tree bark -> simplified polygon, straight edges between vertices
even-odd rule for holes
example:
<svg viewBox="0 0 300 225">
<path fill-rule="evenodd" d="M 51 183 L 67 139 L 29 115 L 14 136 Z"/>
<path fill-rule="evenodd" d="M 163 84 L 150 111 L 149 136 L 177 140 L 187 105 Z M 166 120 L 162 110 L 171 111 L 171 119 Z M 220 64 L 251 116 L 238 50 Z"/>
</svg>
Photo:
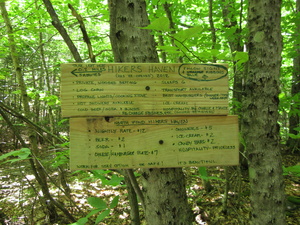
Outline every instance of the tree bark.
<svg viewBox="0 0 300 225">
<path fill-rule="evenodd" d="M 253 225 L 264 225 L 268 224 L 281 225 L 285 225 L 284 188 L 279 140 L 278 109 L 279 97 L 278 99 L 280 81 L 279 81 L 281 61 L 282 42 L 280 24 L 281 15 L 280 11 L 281 5 L 281 0 L 250 0 L 248 14 L 249 38 L 249 65 L 248 72 L 245 83 L 245 98 L 243 102 L 243 115 L 242 132 L 244 137 L 249 163 L 249 179 L 250 179 L 252 215 L 250 222 Z"/>
<path fill-rule="evenodd" d="M 91 42 L 86 30 L 84 22 L 82 16 L 79 14 L 77 12 L 73 6 L 69 3 L 68 2 L 68 6 L 72 13 L 72 14 L 77 20 L 80 26 L 81 31 L 83 35 L 83 39 L 87 46 L 88 50 L 89 57 L 92 63 L 96 63 L 95 55 L 93 54 L 93 50 Z"/>
<path fill-rule="evenodd" d="M 126 187 L 128 194 L 128 198 L 130 206 L 130 211 L 131 225 L 139 225 L 141 224 L 139 210 L 138 204 L 137 195 L 131 183 L 131 181 L 129 178 L 129 176 L 124 175 L 124 179 L 126 186 Z"/>
<path fill-rule="evenodd" d="M 241 18 L 243 15 L 243 6 L 242 8 L 243 0 L 241 3 L 241 10 L 239 14 L 239 21 L 238 23 L 238 19 L 234 13 L 235 9 L 234 8 L 236 1 L 232 0 L 228 1 L 222 0 L 223 5 L 223 9 L 222 10 L 223 16 L 224 26 L 230 28 L 236 28 L 234 33 L 232 36 L 228 36 L 227 39 L 233 58 L 237 51 L 238 52 L 242 52 L 244 51 L 244 47 L 242 43 L 242 35 Z M 242 95 L 244 76 L 245 72 L 243 66 L 239 66 L 242 68 L 237 68 L 236 61 L 234 61 L 233 64 L 234 77 L 233 90 L 233 98 L 237 103 L 233 105 L 233 113 L 237 115 L 241 114 L 240 113 L 240 108 L 238 104 L 241 104 L 242 100 Z"/>
<path fill-rule="evenodd" d="M 146 5 L 145 1 L 139 0 L 109 0 L 110 16 L 110 38 L 113 51 L 116 62 L 158 63 L 159 61 L 155 46 L 155 42 L 150 30 L 138 28 L 147 26 L 149 22 L 146 10 Z M 184 175 L 181 168 L 174 168 L 168 169 L 163 168 L 159 169 L 146 169 L 142 171 L 143 192 L 145 204 L 145 217 L 148 225 L 183 224 L 191 224 L 191 211 L 188 205 L 187 200 Z"/>
<path fill-rule="evenodd" d="M 45 6 L 52 20 L 52 24 L 58 31 L 61 35 L 68 47 L 75 60 L 75 61 L 80 63 L 83 62 L 79 53 L 76 47 L 71 39 L 68 34 L 66 30 L 63 26 L 59 19 L 57 14 L 56 13 L 50 0 L 43 0 Z"/>
<path fill-rule="evenodd" d="M 211 49 L 214 50 L 216 46 L 217 41 L 215 25 L 214 26 L 213 7 L 213 0 L 208 0 L 209 10 L 209 21 L 211 33 L 212 47 Z M 212 58 L 212 62 L 215 63 L 216 63 L 217 59 L 214 55 Z"/>
</svg>

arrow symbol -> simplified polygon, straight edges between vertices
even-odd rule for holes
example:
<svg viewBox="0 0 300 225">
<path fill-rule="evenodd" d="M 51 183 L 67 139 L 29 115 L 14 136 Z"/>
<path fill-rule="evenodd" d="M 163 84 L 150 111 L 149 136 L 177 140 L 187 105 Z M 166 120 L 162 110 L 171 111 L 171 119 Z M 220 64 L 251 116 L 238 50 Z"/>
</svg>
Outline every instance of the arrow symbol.
<svg viewBox="0 0 300 225">
<path fill-rule="evenodd" d="M 103 70 L 99 70 L 95 71 L 97 70 L 88 71 L 75 69 L 76 70 L 71 71 L 71 75 L 72 74 L 77 77 L 78 77 L 79 74 L 88 74 L 86 73 L 90 74 L 99 73 L 103 72 Z"/>
</svg>

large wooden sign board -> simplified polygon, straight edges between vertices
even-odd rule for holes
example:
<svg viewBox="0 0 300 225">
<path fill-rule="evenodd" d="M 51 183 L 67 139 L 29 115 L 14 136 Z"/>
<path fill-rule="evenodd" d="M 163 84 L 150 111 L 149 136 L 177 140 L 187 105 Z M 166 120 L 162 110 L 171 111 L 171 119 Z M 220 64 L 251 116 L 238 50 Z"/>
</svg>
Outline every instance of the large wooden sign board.
<svg viewBox="0 0 300 225">
<path fill-rule="evenodd" d="M 238 165 L 238 121 L 236 116 L 228 116 L 228 70 L 226 64 L 156 64 L 146 63 L 80 64 L 62 64 L 61 91 L 62 113 L 64 117 L 70 117 L 70 169 L 79 170 L 125 168 L 147 168 L 170 167 L 232 165 Z"/>
<path fill-rule="evenodd" d="M 131 64 L 125 63 L 103 64 L 80 64 L 63 64 L 61 68 L 61 92 L 62 114 L 65 117 L 108 116 L 146 116 L 191 115 L 228 115 L 228 75 L 227 64 L 145 64 L 137 63 Z"/>
<path fill-rule="evenodd" d="M 70 139 L 71 157 L 70 167 L 74 170 L 108 169 L 115 168 L 143 168 L 201 166 L 234 165 L 238 165 L 238 121 L 237 116 L 204 116 L 198 117 L 194 116 L 186 117 L 106 117 L 70 118 Z"/>
</svg>

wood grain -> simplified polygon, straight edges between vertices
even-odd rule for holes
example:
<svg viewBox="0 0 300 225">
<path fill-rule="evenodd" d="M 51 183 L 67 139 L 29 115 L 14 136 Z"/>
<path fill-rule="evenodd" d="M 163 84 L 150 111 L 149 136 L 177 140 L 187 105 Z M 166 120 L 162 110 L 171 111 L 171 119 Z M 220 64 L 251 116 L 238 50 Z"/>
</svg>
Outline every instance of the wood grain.
<svg viewBox="0 0 300 225">
<path fill-rule="evenodd" d="M 237 116 L 178 116 L 174 117 L 104 117 L 70 118 L 70 168 L 73 170 L 107 169 L 118 168 L 147 168 L 170 167 L 201 166 L 207 166 L 236 165 L 239 163 L 238 140 L 238 120 Z"/>
</svg>

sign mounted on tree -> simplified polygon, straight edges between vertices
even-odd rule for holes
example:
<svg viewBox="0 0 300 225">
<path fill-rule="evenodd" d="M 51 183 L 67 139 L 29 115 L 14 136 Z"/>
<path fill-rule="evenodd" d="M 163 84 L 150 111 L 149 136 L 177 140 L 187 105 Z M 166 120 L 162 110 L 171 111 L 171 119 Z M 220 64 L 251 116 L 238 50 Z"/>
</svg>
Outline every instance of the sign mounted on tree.
<svg viewBox="0 0 300 225">
<path fill-rule="evenodd" d="M 238 165 L 238 121 L 237 116 L 228 116 L 228 70 L 226 64 L 173 64 L 143 63 L 79 64 L 62 64 L 61 93 L 62 111 L 63 117 L 70 117 L 70 168 L 88 170 L 93 169 L 170 167 L 198 166 Z"/>
<path fill-rule="evenodd" d="M 136 168 L 137 167 L 143 168 L 198 166 L 234 165 L 238 164 L 238 121 L 236 116 L 202 116 L 201 118 L 193 116 L 189 117 L 177 117 L 101 117 L 79 118 L 70 118 L 70 125 L 71 141 L 70 145 L 71 151 L 70 156 L 71 160 L 70 167 L 75 170 L 80 169 Z"/>
<path fill-rule="evenodd" d="M 179 64 L 141 63 L 85 64 L 76 64 L 63 64 L 61 70 L 62 75 L 61 82 L 61 91 L 62 113 L 64 117 L 97 116 L 153 116 L 176 115 L 228 115 L 228 70 L 226 64 Z"/>
</svg>

